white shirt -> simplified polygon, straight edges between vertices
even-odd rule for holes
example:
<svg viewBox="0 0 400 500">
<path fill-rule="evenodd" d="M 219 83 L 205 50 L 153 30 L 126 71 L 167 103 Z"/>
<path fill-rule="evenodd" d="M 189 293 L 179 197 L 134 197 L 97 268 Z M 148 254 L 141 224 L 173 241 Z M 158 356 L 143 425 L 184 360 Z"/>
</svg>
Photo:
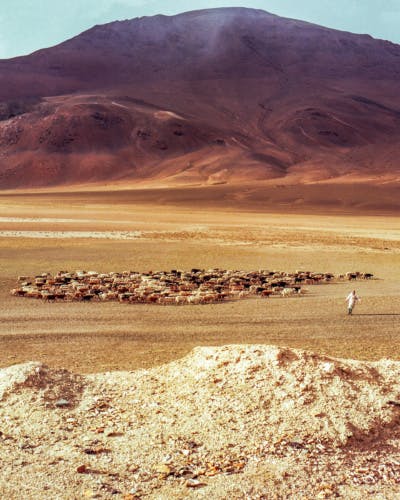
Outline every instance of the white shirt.
<svg viewBox="0 0 400 500">
<path fill-rule="evenodd" d="M 359 297 L 351 292 L 347 297 L 346 300 L 348 303 L 348 307 L 353 307 L 355 304 L 359 299 Z"/>
</svg>

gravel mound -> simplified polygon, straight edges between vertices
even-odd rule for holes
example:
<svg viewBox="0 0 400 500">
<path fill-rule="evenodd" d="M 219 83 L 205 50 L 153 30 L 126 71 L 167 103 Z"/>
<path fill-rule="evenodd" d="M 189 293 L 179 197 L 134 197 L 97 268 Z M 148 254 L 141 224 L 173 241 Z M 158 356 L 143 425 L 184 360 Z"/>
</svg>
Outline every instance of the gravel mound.
<svg viewBox="0 0 400 500">
<path fill-rule="evenodd" d="M 378 498 L 399 498 L 400 491 L 400 361 L 365 362 L 330 358 L 303 351 L 260 345 L 244 346 L 198 347 L 182 360 L 148 370 L 79 376 L 63 370 L 53 370 L 37 363 L 14 366 L 0 371 L 0 433 L 2 469 L 0 492 L 3 498 L 125 498 L 259 498 L 361 498 L 368 494 Z"/>
</svg>

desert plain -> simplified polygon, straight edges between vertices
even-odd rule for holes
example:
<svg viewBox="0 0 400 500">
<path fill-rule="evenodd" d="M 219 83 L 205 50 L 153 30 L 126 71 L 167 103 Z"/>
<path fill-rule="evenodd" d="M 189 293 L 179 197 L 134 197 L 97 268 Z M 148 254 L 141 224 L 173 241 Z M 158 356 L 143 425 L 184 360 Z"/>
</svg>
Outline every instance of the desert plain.
<svg viewBox="0 0 400 500">
<path fill-rule="evenodd" d="M 1 195 L 0 223 L 1 343 L 0 362 L 2 366 L 34 359 L 56 367 L 63 366 L 83 373 L 109 370 L 142 368 L 160 364 L 184 356 L 195 346 L 240 343 L 261 343 L 308 349 L 335 356 L 372 360 L 388 357 L 399 360 L 398 325 L 400 310 L 400 219 L 393 214 L 365 215 L 334 211 L 329 215 L 320 215 L 316 206 L 312 213 L 301 215 L 289 212 L 283 203 L 267 206 L 264 212 L 244 203 L 235 208 L 190 204 L 190 192 L 178 203 L 163 199 L 163 190 L 156 191 L 148 202 L 144 201 L 142 192 L 131 191 L 93 192 Z M 371 272 L 376 279 L 308 286 L 305 296 L 286 299 L 251 299 L 225 303 L 186 307 L 108 303 L 49 303 L 12 297 L 9 293 L 19 275 L 33 276 L 45 272 L 92 270 L 99 272 L 134 270 L 139 272 L 190 268 L 257 270 L 261 269 L 291 271 L 298 269 L 343 274 L 349 271 Z M 346 316 L 345 297 L 354 287 L 363 299 L 351 319 Z"/>
<path fill-rule="evenodd" d="M 400 219 L 395 212 L 367 210 L 362 204 L 322 205 L 316 200 L 300 211 L 292 199 L 271 189 L 271 199 L 253 189 L 252 199 L 240 198 L 223 186 L 208 187 L 203 190 L 100 190 L 2 193 L 0 197 L 0 330 L 2 477 L 0 488 L 3 498 L 112 498 L 346 498 L 398 498 L 400 473 L 398 424 L 400 403 L 398 382 L 400 295 Z M 47 302 L 10 296 L 18 276 L 60 271 L 91 270 L 102 272 L 133 270 L 140 272 L 190 268 L 294 271 L 298 269 L 341 274 L 351 271 L 374 273 L 373 279 L 308 285 L 306 294 L 296 297 L 247 298 L 215 304 L 174 306 L 117 303 Z M 354 287 L 362 298 L 351 317 L 346 314 L 345 297 Z M 298 197 L 312 196 L 313 188 Z"/>
</svg>

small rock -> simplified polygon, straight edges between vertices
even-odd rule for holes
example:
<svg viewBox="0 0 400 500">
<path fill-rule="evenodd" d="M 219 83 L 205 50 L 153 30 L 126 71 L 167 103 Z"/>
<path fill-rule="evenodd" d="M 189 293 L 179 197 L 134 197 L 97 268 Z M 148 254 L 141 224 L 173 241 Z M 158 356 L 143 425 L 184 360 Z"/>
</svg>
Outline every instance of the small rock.
<svg viewBox="0 0 400 500">
<path fill-rule="evenodd" d="M 86 465 L 85 464 L 81 464 L 83 465 L 78 466 L 76 470 L 79 473 L 86 473 L 88 470 Z"/>
<path fill-rule="evenodd" d="M 107 437 L 119 437 L 123 436 L 123 433 L 122 432 L 112 431 L 108 433 L 107 432 Z"/>
<path fill-rule="evenodd" d="M 298 449 L 303 449 L 304 447 L 304 446 L 301 442 L 295 441 L 291 441 L 293 442 L 290 442 L 287 444 L 293 448 Z"/>
<path fill-rule="evenodd" d="M 202 482 L 196 479 L 188 479 L 185 484 L 187 488 L 198 488 L 203 487 L 207 485 L 207 483 Z"/>
<path fill-rule="evenodd" d="M 335 368 L 334 364 L 330 362 L 327 362 L 322 365 L 322 367 L 323 371 L 328 374 L 332 374 L 334 372 Z"/>
<path fill-rule="evenodd" d="M 86 454 L 91 455 L 97 455 L 103 453 L 109 453 L 112 451 L 109 449 L 105 448 L 101 446 L 96 446 L 98 447 L 86 448 L 82 451 Z"/>
<path fill-rule="evenodd" d="M 170 455 L 166 455 L 163 460 L 164 460 L 164 463 L 167 464 L 171 463 L 172 459 L 172 456 Z"/>
<path fill-rule="evenodd" d="M 156 472 L 163 475 L 167 475 L 171 474 L 172 470 L 168 465 L 164 464 L 159 464 L 154 468 L 155 472 Z"/>
<path fill-rule="evenodd" d="M 55 406 L 59 408 L 64 408 L 69 406 L 70 404 L 68 400 L 64 399 L 60 399 L 55 402 Z"/>
</svg>

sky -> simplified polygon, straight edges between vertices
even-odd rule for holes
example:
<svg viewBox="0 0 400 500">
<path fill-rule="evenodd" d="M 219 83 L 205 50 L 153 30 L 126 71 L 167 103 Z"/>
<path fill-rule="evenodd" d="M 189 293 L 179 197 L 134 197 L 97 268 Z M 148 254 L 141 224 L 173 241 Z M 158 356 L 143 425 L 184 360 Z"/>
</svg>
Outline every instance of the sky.
<svg viewBox="0 0 400 500">
<path fill-rule="evenodd" d="M 400 43 L 400 0 L 245 0 L 241 1 L 229 0 L 195 0 L 167 2 L 166 0 L 0 0 L 0 59 L 28 54 L 36 50 L 54 45 L 66 40 L 97 24 L 103 24 L 112 21 L 159 14 L 171 15 L 192 10 L 221 7 L 238 6 L 261 9 L 281 16 L 304 20 L 332 28 L 359 33 L 367 33 L 375 37 Z"/>
</svg>

